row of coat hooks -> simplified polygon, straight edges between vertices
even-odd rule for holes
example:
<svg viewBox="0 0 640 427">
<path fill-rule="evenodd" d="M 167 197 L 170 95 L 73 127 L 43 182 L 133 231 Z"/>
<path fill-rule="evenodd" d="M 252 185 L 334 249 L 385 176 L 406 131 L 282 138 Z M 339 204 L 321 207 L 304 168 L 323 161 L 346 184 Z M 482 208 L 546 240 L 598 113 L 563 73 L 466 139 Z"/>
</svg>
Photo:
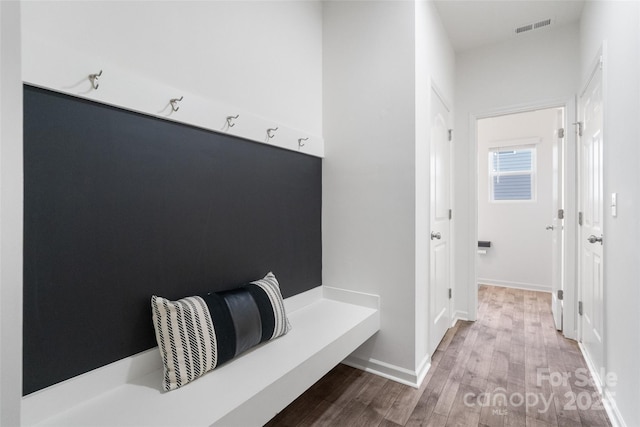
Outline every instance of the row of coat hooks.
<svg viewBox="0 0 640 427">
<path fill-rule="evenodd" d="M 98 90 L 99 86 L 99 78 L 103 75 L 103 70 L 101 70 L 97 73 L 89 74 L 88 79 L 89 79 L 94 90 Z M 184 99 L 184 96 L 180 96 L 180 98 L 170 98 L 169 103 L 173 112 L 179 111 L 180 107 L 178 104 L 180 102 Z M 231 115 L 226 117 L 226 122 L 228 127 L 230 128 L 235 126 L 235 120 L 241 116 L 238 114 L 235 115 Z M 275 133 L 280 127 L 276 127 L 274 128 L 269 128 L 266 130 L 267 138 L 271 139 L 275 137 Z M 303 138 L 298 138 L 298 147 L 301 148 L 305 146 L 305 142 L 310 138 L 307 137 Z"/>
</svg>

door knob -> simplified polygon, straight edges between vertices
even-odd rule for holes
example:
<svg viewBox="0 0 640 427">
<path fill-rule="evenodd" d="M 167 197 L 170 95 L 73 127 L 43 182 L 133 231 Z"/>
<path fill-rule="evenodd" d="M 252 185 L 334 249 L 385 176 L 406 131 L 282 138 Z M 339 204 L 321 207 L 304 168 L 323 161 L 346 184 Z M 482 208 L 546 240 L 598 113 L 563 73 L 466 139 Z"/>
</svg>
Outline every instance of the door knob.
<svg viewBox="0 0 640 427">
<path fill-rule="evenodd" d="M 546 226 L 546 230 L 553 230 L 556 228 L 552 225 L 548 226 Z"/>
<path fill-rule="evenodd" d="M 431 240 L 436 239 L 441 239 L 441 233 L 439 232 L 431 232 Z"/>
<path fill-rule="evenodd" d="M 589 242 L 593 244 L 597 242 L 603 243 L 603 236 L 597 237 L 594 235 L 590 235 L 587 239 Z"/>
</svg>

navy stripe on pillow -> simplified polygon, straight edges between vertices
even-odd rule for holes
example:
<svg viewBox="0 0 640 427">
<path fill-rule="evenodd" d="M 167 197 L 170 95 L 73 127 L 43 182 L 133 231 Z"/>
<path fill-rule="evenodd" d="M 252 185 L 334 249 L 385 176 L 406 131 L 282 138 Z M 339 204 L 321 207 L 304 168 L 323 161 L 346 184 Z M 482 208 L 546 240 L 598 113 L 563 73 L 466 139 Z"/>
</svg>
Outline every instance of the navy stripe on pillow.
<svg viewBox="0 0 640 427">
<path fill-rule="evenodd" d="M 236 338 L 235 329 L 229 308 L 222 296 L 217 293 L 210 293 L 202 297 L 208 308 L 214 326 L 218 347 L 218 365 L 222 364 L 236 356 Z"/>
<path fill-rule="evenodd" d="M 250 284 L 243 287 L 245 289 L 252 295 L 259 310 L 262 324 L 262 334 L 260 342 L 262 342 L 270 340 L 273 334 L 275 325 L 275 316 L 271 302 L 268 296 L 262 288 L 256 285 Z"/>
</svg>

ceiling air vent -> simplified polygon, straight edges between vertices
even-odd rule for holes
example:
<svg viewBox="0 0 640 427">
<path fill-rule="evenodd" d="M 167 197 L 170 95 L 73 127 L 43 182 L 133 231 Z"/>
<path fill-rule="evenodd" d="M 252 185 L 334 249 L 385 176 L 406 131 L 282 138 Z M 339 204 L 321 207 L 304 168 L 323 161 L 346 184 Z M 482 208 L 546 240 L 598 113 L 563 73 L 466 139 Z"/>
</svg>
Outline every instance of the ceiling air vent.
<svg viewBox="0 0 640 427">
<path fill-rule="evenodd" d="M 542 20 L 537 22 L 525 25 L 520 26 L 515 29 L 515 34 L 519 34 L 530 31 L 539 29 L 548 26 L 552 24 L 552 19 L 548 19 Z"/>
<path fill-rule="evenodd" d="M 551 19 L 547 19 L 533 24 L 534 29 L 539 29 L 539 28 L 547 26 L 551 24 Z"/>
<path fill-rule="evenodd" d="M 518 34 L 528 31 L 532 30 L 533 29 L 533 25 L 531 24 L 530 24 L 516 28 L 515 32 Z"/>
</svg>

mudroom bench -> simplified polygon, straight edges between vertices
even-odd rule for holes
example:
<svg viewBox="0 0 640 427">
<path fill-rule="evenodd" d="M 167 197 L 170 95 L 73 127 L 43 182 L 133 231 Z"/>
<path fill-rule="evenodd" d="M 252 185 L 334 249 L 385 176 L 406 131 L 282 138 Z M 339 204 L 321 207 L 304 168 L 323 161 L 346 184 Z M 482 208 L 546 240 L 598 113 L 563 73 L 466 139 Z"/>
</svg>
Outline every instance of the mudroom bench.
<svg viewBox="0 0 640 427">
<path fill-rule="evenodd" d="M 288 334 L 260 345 L 181 388 L 170 392 L 161 391 L 162 363 L 157 347 L 32 394 L 22 399 L 22 424 L 26 426 L 248 426 L 263 425 L 380 329 L 379 296 L 321 286 L 284 300 L 292 328 Z"/>
</svg>

